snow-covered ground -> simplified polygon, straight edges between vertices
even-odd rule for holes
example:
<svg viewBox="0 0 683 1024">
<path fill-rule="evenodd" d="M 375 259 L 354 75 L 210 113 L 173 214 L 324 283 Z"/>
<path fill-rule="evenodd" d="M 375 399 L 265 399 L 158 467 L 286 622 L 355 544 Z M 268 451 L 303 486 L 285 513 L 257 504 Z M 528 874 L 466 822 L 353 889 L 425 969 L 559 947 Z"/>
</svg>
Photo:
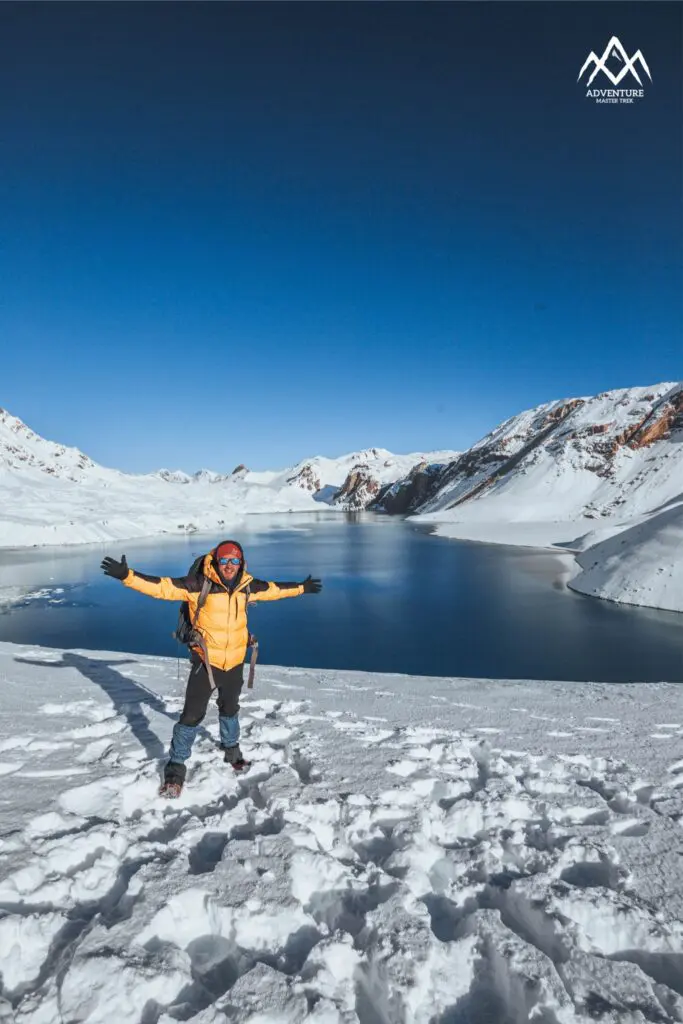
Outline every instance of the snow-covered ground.
<svg viewBox="0 0 683 1024">
<path fill-rule="evenodd" d="M 185 669 L 169 659 L 0 645 L 0 770 L 6 779 L 0 800 L 0 1020 L 17 1024 L 146 1024 L 248 1022 L 252 1024 L 438 1024 L 512 1022 L 635 1024 L 683 1020 L 683 687 L 667 684 L 622 685 L 441 679 L 260 667 L 255 688 L 242 697 L 243 747 L 255 761 L 247 776 L 234 777 L 218 756 L 215 709 L 198 740 L 186 789 L 179 802 L 163 802 L 157 795 L 161 759 L 181 704 Z"/>
</svg>

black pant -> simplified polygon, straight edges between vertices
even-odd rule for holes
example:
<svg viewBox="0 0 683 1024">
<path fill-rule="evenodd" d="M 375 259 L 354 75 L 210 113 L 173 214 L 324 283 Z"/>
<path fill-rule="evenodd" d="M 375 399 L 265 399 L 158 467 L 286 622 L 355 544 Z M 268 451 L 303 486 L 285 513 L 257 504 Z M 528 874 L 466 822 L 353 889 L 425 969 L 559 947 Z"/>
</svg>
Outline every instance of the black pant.
<svg viewBox="0 0 683 1024">
<path fill-rule="evenodd" d="M 212 690 L 207 670 L 201 658 L 194 651 L 190 659 L 192 665 L 187 685 L 183 710 L 179 720 L 182 725 L 198 726 L 205 717 Z M 239 698 L 243 683 L 243 665 L 241 664 L 225 671 L 212 667 L 212 672 L 216 686 L 216 696 L 219 715 L 231 717 L 239 713 Z"/>
</svg>

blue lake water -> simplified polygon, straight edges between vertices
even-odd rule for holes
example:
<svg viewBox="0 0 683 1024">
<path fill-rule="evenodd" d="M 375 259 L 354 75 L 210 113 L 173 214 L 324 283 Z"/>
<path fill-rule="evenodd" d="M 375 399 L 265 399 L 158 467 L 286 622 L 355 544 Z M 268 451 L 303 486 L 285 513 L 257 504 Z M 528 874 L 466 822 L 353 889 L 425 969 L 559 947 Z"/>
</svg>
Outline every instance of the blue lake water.
<svg viewBox="0 0 683 1024">
<path fill-rule="evenodd" d="M 310 573 L 323 579 L 322 594 L 251 606 L 250 627 L 260 640 L 260 659 L 269 664 L 449 676 L 617 681 L 683 681 L 683 617 L 677 614 L 620 606 L 574 594 L 561 583 L 561 560 L 551 553 L 453 541 L 432 536 L 427 528 L 402 520 L 365 514 L 317 514 L 250 517 L 234 534 L 244 545 L 251 574 L 265 579 L 298 580 Z M 100 573 L 99 564 L 104 553 L 118 557 L 125 550 L 130 566 L 155 575 L 183 576 L 194 558 L 223 538 L 195 536 L 61 549 L 0 552 L 0 587 L 23 586 L 49 589 L 44 598 L 23 602 L 0 615 L 0 640 L 57 647 L 173 655 L 179 650 L 172 636 L 179 605 L 158 601 L 133 593 Z"/>
</svg>

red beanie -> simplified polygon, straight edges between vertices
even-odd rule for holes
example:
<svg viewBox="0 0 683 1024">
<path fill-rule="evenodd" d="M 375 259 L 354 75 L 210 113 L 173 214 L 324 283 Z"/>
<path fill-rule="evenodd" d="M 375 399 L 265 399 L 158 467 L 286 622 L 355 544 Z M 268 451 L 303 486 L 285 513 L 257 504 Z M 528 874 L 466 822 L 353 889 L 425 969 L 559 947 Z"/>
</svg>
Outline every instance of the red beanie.
<svg viewBox="0 0 683 1024">
<path fill-rule="evenodd" d="M 243 558 L 243 554 L 240 548 L 235 544 L 231 542 L 227 542 L 219 545 L 216 550 L 215 555 L 217 560 L 221 558 L 233 558 L 237 557 L 241 559 Z"/>
</svg>

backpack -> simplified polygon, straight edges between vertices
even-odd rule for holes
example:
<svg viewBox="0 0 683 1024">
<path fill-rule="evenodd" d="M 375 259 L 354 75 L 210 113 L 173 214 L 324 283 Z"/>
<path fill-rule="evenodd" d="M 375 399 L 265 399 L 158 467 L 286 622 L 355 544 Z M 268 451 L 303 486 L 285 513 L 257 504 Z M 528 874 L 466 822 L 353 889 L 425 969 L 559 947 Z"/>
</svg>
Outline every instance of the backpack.
<svg viewBox="0 0 683 1024">
<path fill-rule="evenodd" d="M 185 601 L 180 606 L 177 625 L 173 636 L 180 644 L 189 645 L 193 638 L 194 626 L 190 617 L 189 603 Z M 198 599 L 196 617 L 197 617 L 206 600 L 212 582 L 204 576 L 200 594 Z M 188 576 L 195 575 L 199 572 L 205 556 L 199 556 L 192 564 L 188 572 Z"/>
</svg>

